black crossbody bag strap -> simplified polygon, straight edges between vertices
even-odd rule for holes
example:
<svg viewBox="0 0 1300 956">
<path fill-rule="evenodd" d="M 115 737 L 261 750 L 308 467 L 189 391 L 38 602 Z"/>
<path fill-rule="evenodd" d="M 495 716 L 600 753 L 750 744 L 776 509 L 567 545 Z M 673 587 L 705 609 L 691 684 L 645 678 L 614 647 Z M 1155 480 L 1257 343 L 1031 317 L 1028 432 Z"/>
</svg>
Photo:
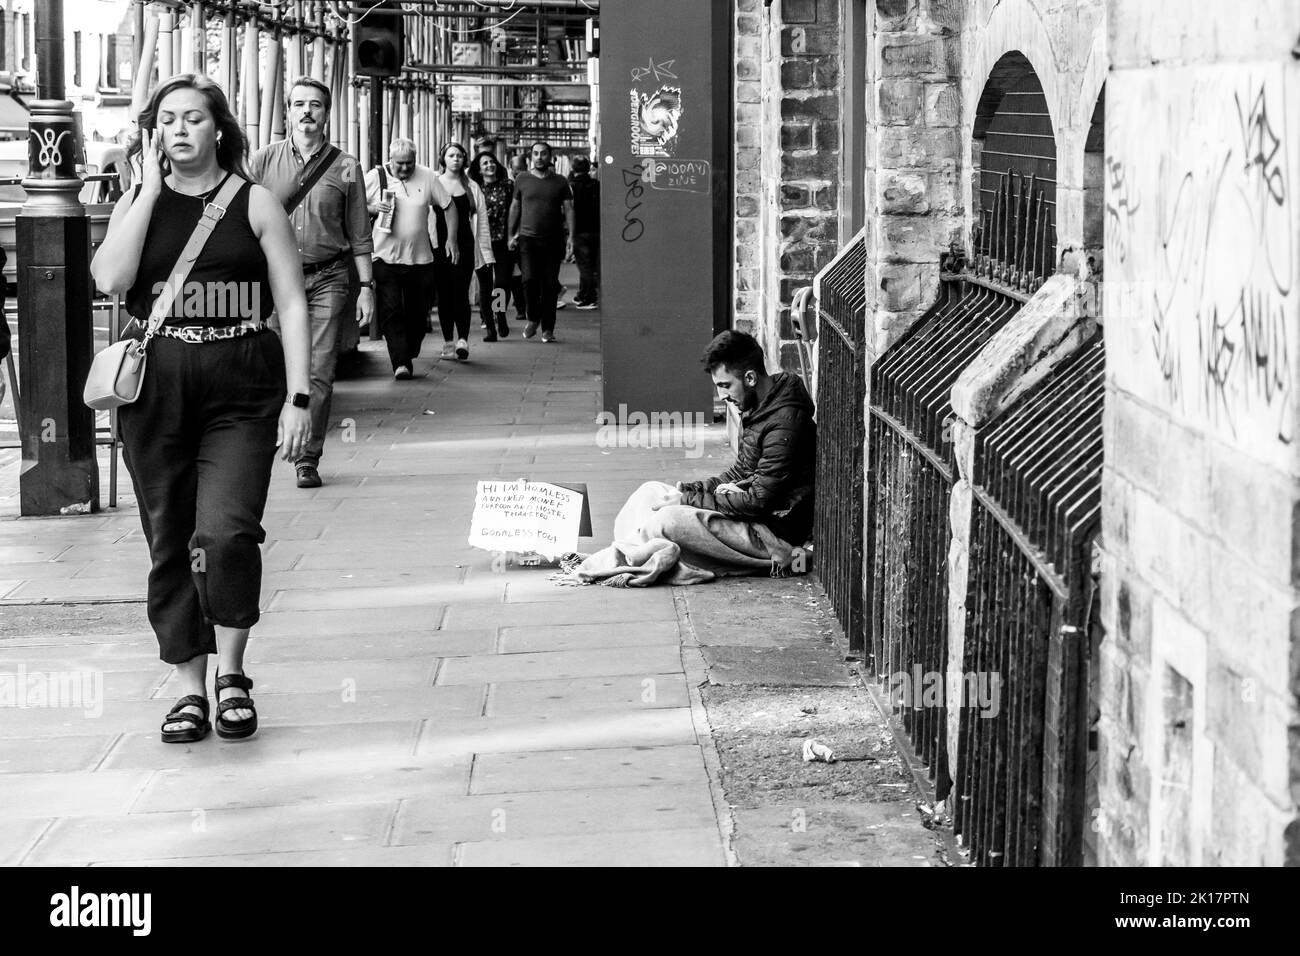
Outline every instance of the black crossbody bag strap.
<svg viewBox="0 0 1300 956">
<path fill-rule="evenodd" d="M 333 164 L 342 151 L 331 143 L 324 157 L 309 177 L 291 197 L 284 207 L 287 215 L 291 214 L 303 200 L 323 175 Z"/>
</svg>

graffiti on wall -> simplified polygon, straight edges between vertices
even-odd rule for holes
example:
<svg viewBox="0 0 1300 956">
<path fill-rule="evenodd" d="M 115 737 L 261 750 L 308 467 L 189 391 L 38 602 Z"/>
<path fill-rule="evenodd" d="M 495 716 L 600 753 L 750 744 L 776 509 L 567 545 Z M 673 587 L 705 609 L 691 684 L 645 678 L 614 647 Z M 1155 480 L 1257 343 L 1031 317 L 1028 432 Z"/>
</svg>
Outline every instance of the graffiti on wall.
<svg viewBox="0 0 1300 956">
<path fill-rule="evenodd" d="M 1145 357 L 1138 359 L 1134 389 L 1240 444 L 1287 446 L 1295 439 L 1296 371 L 1296 234 L 1296 123 L 1282 71 L 1233 66 L 1177 69 L 1135 79 L 1116 95 L 1107 136 L 1106 193 L 1106 248 L 1121 287 L 1107 290 L 1107 313 L 1136 324 Z"/>
</svg>

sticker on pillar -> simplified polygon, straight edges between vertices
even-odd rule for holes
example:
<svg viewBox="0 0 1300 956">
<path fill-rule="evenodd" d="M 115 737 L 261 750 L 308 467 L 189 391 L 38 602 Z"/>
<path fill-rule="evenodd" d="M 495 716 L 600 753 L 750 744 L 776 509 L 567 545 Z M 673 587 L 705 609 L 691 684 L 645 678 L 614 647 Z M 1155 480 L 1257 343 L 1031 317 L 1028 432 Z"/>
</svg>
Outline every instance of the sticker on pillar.
<svg viewBox="0 0 1300 956">
<path fill-rule="evenodd" d="M 630 121 L 631 149 L 633 157 L 650 157 L 667 158 L 672 156 L 676 149 L 680 118 L 682 111 L 682 92 L 678 87 L 661 86 L 652 93 L 643 94 L 635 87 L 630 88 Z"/>
<path fill-rule="evenodd" d="M 709 195 L 711 180 L 711 165 L 707 160 L 687 159 L 648 159 L 644 165 L 643 180 L 656 190 L 678 191 Z"/>
</svg>

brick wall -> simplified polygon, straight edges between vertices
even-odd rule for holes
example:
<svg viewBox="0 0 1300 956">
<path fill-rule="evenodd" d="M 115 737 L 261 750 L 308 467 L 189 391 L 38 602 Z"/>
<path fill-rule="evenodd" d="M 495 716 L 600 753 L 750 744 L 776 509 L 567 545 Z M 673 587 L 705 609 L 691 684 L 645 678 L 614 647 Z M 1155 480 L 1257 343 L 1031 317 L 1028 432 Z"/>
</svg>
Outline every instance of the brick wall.
<svg viewBox="0 0 1300 956">
<path fill-rule="evenodd" d="M 840 0 L 777 0 L 768 8 L 759 0 L 736 0 L 735 82 L 736 154 L 735 162 L 736 254 L 734 325 L 759 337 L 773 365 L 798 368 L 788 310 L 795 289 L 811 283 L 813 275 L 833 258 L 837 250 L 839 214 L 841 91 Z"/>
<path fill-rule="evenodd" d="M 1296 345 L 1290 342 L 1300 324 L 1295 187 L 1300 181 L 1300 68 L 1290 51 L 1300 33 L 1300 7 L 1280 0 L 1246 5 L 1213 0 L 1189 17 L 1180 3 L 1110 0 L 1105 156 L 1107 183 L 1105 310 L 1108 379 L 1103 517 L 1103 616 L 1107 631 L 1102 658 L 1101 851 L 1104 864 L 1267 865 L 1300 862 L 1300 718 L 1300 656 L 1296 649 L 1297 571 Z"/>
</svg>

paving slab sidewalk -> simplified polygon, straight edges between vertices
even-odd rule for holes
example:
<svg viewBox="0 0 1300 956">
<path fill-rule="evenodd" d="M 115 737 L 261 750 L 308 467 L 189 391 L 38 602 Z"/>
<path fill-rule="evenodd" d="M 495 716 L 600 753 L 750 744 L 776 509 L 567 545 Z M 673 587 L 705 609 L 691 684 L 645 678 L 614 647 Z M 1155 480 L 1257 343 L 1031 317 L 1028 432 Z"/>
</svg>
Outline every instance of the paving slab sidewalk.
<svg viewBox="0 0 1300 956">
<path fill-rule="evenodd" d="M 142 604 L 148 561 L 126 473 L 117 508 L 78 518 L 17 519 L 18 459 L 0 451 L 0 678 L 46 689 L 0 710 L 0 864 L 149 865 L 724 865 L 735 862 L 732 822 L 684 618 L 681 591 L 556 588 L 547 570 L 513 567 L 465 544 L 477 479 L 519 477 L 588 483 L 596 533 L 607 535 L 618 507 L 641 481 L 714 475 L 730 462 L 722 425 L 711 426 L 694 447 L 602 447 L 596 438 L 600 399 L 599 313 L 560 313 L 560 346 L 515 334 L 496 344 L 473 343 L 468 364 L 420 359 L 411 382 L 393 382 L 381 343 L 364 342 L 357 375 L 339 382 L 319 490 L 297 490 L 288 465 L 277 465 L 267 514 L 262 618 L 247 657 L 263 726 L 251 741 L 163 745 L 156 728 L 178 692 L 168 667 L 160 663 Z M 734 644 L 715 648 L 714 673 L 749 668 Z"/>
</svg>

